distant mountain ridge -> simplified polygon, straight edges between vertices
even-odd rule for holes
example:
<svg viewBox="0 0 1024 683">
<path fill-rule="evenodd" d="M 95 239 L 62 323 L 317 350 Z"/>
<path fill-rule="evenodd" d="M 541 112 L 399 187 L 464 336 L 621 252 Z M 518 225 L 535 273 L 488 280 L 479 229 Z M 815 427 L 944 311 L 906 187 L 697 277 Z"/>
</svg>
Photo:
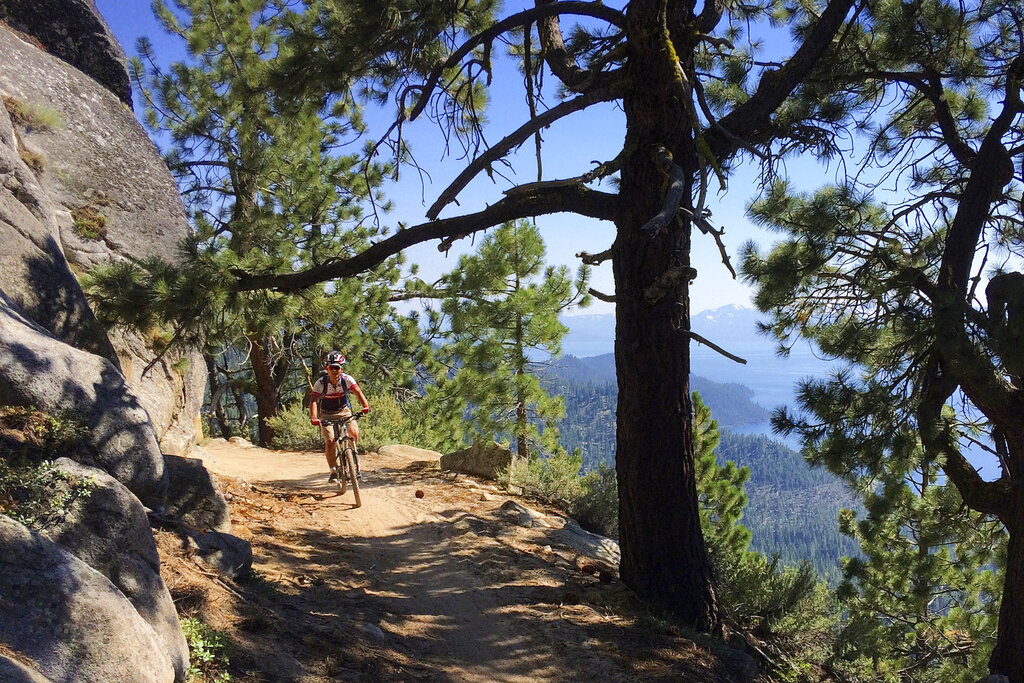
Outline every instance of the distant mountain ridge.
<svg viewBox="0 0 1024 683">
<path fill-rule="evenodd" d="M 729 352 L 746 360 L 745 364 L 737 363 L 696 340 L 690 346 L 691 375 L 726 384 L 739 383 L 753 390 L 753 400 L 771 411 L 783 405 L 795 407 L 795 388 L 798 382 L 807 377 L 823 377 L 837 364 L 823 359 L 806 342 L 798 341 L 785 357 L 778 355 L 776 340 L 760 333 L 756 327 L 764 316 L 755 309 L 742 306 L 728 305 L 692 314 L 691 323 L 694 332 Z M 585 360 L 614 353 L 615 319 L 613 313 L 593 315 L 566 316 L 561 319 L 569 330 L 562 343 L 563 353 Z"/>
<path fill-rule="evenodd" d="M 754 393 L 750 388 L 738 383 L 724 383 L 693 375 L 691 379 L 691 390 L 699 393 L 704 401 L 711 408 L 716 419 L 723 426 L 745 425 L 768 422 L 771 411 L 753 401 Z M 608 354 L 584 358 L 567 355 L 553 362 L 548 370 L 549 374 L 565 382 L 600 386 L 606 384 L 615 385 L 616 381 L 614 354 Z"/>
<path fill-rule="evenodd" d="M 772 348 L 775 343 L 764 337 L 757 337 L 756 324 L 763 316 L 754 308 L 735 305 L 727 305 L 718 308 L 701 311 L 691 315 L 691 326 L 693 331 L 716 343 L 737 341 L 748 342 L 755 337 L 763 340 L 766 347 Z M 561 322 L 569 328 L 569 332 L 563 340 L 562 345 L 564 352 L 579 357 L 594 356 L 614 352 L 615 318 L 613 313 L 601 314 L 587 314 L 563 317 Z"/>
</svg>

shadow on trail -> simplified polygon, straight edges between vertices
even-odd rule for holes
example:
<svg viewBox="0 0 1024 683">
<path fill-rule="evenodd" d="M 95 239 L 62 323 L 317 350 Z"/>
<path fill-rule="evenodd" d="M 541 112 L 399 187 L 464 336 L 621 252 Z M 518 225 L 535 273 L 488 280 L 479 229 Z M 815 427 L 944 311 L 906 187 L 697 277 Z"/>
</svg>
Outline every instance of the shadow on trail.
<svg viewBox="0 0 1024 683">
<path fill-rule="evenodd" d="M 375 538 L 339 536 L 327 530 L 312 528 L 280 531 L 271 524 L 250 528 L 258 535 L 259 555 L 269 558 L 295 580 L 272 577 L 252 582 L 253 602 L 269 612 L 275 636 L 307 643 L 312 636 L 318 647 L 297 648 L 295 655 L 307 672 L 322 668 L 325 660 L 340 659 L 370 678 L 437 680 L 633 680 L 637 673 L 616 662 L 621 646 L 630 650 L 630 662 L 648 650 L 672 647 L 673 638 L 653 636 L 649 630 L 621 621 L 574 620 L 562 612 L 579 600 L 590 577 L 552 566 L 532 554 L 518 552 L 481 532 L 453 532 L 453 525 L 446 521 L 411 524 Z M 362 642 L 362 660 L 345 645 Z M 678 681 L 682 672 L 674 667 L 669 676 Z"/>
</svg>

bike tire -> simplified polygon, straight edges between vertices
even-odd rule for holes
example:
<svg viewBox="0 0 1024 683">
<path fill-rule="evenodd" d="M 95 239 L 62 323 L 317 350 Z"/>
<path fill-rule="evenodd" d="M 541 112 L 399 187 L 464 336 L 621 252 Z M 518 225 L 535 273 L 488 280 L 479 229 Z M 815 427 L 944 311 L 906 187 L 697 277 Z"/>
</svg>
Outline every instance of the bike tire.
<svg viewBox="0 0 1024 683">
<path fill-rule="evenodd" d="M 340 494 L 344 494 L 347 489 L 347 474 L 344 466 L 342 462 L 339 462 L 335 468 L 336 478 L 335 483 L 339 490 Z"/>
<path fill-rule="evenodd" d="M 346 447 L 343 452 L 343 456 L 346 468 L 351 481 L 352 489 L 354 495 L 356 508 L 361 507 L 361 499 L 355 463 L 355 455 L 352 447 Z"/>
</svg>

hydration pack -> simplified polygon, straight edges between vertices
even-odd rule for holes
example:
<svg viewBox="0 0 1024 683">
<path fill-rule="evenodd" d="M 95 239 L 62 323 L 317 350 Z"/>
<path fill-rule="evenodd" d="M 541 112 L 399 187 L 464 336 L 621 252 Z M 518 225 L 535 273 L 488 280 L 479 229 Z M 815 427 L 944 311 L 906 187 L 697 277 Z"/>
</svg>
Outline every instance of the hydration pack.
<svg viewBox="0 0 1024 683">
<path fill-rule="evenodd" d="M 320 381 L 322 388 L 322 392 L 318 400 L 318 412 L 326 411 L 333 412 L 338 412 L 349 406 L 347 383 L 343 375 L 339 373 L 339 384 L 342 391 L 342 397 L 340 401 L 340 405 L 332 406 L 338 399 L 331 399 L 329 405 L 325 406 L 325 398 L 328 391 L 329 383 L 329 376 L 325 371 L 320 377 Z"/>
</svg>

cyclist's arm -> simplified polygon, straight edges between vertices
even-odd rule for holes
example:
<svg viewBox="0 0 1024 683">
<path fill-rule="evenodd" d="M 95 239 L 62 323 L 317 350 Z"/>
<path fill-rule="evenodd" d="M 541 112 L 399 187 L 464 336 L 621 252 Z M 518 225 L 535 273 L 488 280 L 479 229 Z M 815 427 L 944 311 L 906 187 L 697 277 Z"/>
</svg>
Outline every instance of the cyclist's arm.
<svg viewBox="0 0 1024 683">
<path fill-rule="evenodd" d="M 311 422 L 315 423 L 318 418 L 318 406 L 320 394 L 316 392 L 316 387 L 314 386 L 311 393 L 310 404 L 310 416 Z"/>
<path fill-rule="evenodd" d="M 364 409 L 369 409 L 369 403 L 358 384 L 356 384 L 350 388 L 359 399 Z"/>
</svg>

